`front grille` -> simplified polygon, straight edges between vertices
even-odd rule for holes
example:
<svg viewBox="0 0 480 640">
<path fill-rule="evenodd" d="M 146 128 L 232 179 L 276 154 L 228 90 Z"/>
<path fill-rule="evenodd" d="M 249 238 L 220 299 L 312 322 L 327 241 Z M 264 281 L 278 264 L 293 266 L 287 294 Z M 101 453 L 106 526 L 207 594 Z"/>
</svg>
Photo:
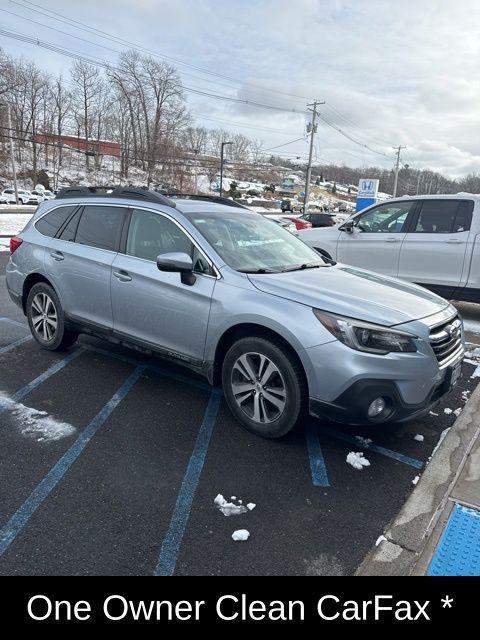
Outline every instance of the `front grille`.
<svg viewBox="0 0 480 640">
<path fill-rule="evenodd" d="M 463 353 L 462 338 L 462 324 L 460 319 L 456 316 L 448 321 L 432 329 L 430 333 L 430 343 L 441 369 L 449 364 L 454 361 Z"/>
</svg>

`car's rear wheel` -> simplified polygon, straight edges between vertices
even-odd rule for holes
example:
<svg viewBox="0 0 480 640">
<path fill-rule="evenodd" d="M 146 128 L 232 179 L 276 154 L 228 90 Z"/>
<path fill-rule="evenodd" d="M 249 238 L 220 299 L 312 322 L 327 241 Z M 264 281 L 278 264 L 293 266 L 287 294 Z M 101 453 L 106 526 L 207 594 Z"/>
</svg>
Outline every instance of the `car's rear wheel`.
<svg viewBox="0 0 480 640">
<path fill-rule="evenodd" d="M 293 356 L 273 342 L 263 338 L 251 337 L 241 339 L 230 347 L 223 362 L 222 371 L 222 382 L 225 396 L 231 411 L 244 428 L 257 435 L 268 438 L 278 438 L 283 436 L 295 426 L 305 407 L 305 387 L 301 370 Z"/>
<path fill-rule="evenodd" d="M 29 293 L 26 305 L 27 317 L 31 332 L 35 340 L 44 348 L 50 350 L 60 350 L 69 347 L 75 342 L 78 337 L 78 333 L 67 330 L 65 326 L 63 310 L 59 299 L 53 288 L 47 284 L 42 282 L 33 286 Z"/>
</svg>

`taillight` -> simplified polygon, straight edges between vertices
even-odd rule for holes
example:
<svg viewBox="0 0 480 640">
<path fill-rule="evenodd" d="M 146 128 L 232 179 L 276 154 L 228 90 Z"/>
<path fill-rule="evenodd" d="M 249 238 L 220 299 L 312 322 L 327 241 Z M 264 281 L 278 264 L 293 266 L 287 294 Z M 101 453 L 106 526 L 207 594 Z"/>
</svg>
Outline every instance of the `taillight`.
<svg viewBox="0 0 480 640">
<path fill-rule="evenodd" d="M 15 236 L 10 239 L 10 254 L 13 254 L 19 247 L 22 243 L 24 241 L 20 238 Z"/>
</svg>

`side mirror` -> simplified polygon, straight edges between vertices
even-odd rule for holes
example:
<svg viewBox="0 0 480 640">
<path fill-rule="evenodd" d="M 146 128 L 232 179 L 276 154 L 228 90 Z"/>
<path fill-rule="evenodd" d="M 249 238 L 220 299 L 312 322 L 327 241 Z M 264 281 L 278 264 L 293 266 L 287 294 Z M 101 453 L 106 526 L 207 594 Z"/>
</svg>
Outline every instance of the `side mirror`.
<svg viewBox="0 0 480 640">
<path fill-rule="evenodd" d="M 352 220 L 347 220 L 344 224 L 339 227 L 339 230 L 342 231 L 349 233 L 353 233 L 354 227 L 354 221 Z"/>
<path fill-rule="evenodd" d="M 179 252 L 171 252 L 173 253 L 168 253 L 157 256 L 157 267 L 160 271 L 169 272 L 176 272 L 181 274 L 181 281 L 182 283 L 190 286 L 194 284 L 197 279 L 193 273 L 193 262 L 191 257 L 187 253 Z"/>
</svg>

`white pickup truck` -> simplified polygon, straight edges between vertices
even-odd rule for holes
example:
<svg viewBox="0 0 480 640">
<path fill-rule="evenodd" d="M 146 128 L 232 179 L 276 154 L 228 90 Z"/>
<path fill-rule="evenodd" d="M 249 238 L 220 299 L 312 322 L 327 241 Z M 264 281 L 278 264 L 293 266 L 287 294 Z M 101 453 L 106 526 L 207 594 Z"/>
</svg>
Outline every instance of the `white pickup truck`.
<svg viewBox="0 0 480 640">
<path fill-rule="evenodd" d="M 308 229 L 297 232 L 301 239 L 327 257 L 337 261 L 393 276 L 419 284 L 448 299 L 480 303 L 480 195 L 461 193 L 453 195 L 417 196 L 392 199 L 380 204 L 373 205 L 350 217 L 347 221 L 333 227 Z"/>
</svg>

